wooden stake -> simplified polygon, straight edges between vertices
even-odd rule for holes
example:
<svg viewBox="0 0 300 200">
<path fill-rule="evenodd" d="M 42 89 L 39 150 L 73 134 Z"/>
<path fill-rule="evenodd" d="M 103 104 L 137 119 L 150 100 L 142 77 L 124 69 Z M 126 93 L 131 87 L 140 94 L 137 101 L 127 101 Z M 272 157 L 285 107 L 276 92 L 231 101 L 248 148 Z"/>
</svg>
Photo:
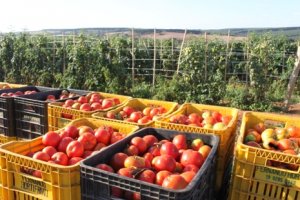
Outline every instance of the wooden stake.
<svg viewBox="0 0 300 200">
<path fill-rule="evenodd" d="M 285 106 L 285 110 L 288 110 L 290 102 L 290 99 L 293 93 L 296 82 L 299 74 L 300 68 L 300 46 L 298 42 L 297 57 L 295 63 L 295 65 L 289 81 L 287 90 L 286 97 L 284 102 Z"/>
<path fill-rule="evenodd" d="M 134 46 L 134 30 L 132 27 L 132 86 L 134 86 L 135 72 L 135 61 Z"/>
<path fill-rule="evenodd" d="M 229 47 L 230 34 L 230 30 L 228 30 L 227 42 L 226 49 L 225 64 L 225 70 L 224 74 L 225 73 L 224 78 L 225 82 L 227 78 L 227 73 L 228 61 Z"/>
<path fill-rule="evenodd" d="M 53 64 L 51 68 L 52 68 L 52 72 L 53 74 L 53 70 L 55 67 L 55 52 L 56 48 L 55 50 L 56 44 L 56 38 L 54 34 L 53 44 L 52 49 L 53 47 Z"/>
<path fill-rule="evenodd" d="M 66 69 L 66 63 L 65 58 L 66 60 L 65 55 L 66 57 L 65 52 L 65 47 L 66 49 L 65 44 L 65 36 L 63 32 L 62 38 L 63 52 L 63 75 Z"/>
<path fill-rule="evenodd" d="M 182 50 L 184 45 L 187 32 L 187 30 L 186 28 L 183 36 L 183 39 L 181 45 L 180 51 L 178 59 L 177 69 L 177 73 L 178 75 L 179 71 L 181 59 Z"/>
<path fill-rule="evenodd" d="M 207 32 L 205 32 L 205 80 L 207 80 L 207 53 L 208 45 L 207 36 Z"/>
<path fill-rule="evenodd" d="M 153 60 L 153 77 L 152 84 L 154 88 L 155 84 L 156 72 L 156 29 L 154 29 L 154 34 L 153 38 L 154 42 L 154 50 L 153 55 L 154 53 Z"/>
</svg>

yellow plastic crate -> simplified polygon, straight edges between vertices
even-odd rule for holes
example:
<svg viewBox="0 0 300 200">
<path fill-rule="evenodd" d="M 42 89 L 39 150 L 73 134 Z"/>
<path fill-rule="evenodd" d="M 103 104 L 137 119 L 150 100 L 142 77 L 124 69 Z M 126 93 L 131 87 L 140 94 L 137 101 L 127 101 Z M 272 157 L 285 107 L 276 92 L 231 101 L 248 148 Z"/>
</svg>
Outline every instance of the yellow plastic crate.
<svg viewBox="0 0 300 200">
<path fill-rule="evenodd" d="M 81 197 L 80 192 L 80 168 L 79 163 L 71 166 L 63 166 L 36 160 L 29 157 L 25 156 L 28 152 L 35 152 L 40 150 L 44 147 L 42 143 L 42 137 L 40 137 L 30 141 L 18 141 L 5 144 L 0 147 L 0 198 L 7 200 L 22 199 L 36 199 L 59 200 L 80 200 Z M 90 126 L 94 129 L 103 125 L 108 125 L 121 132 L 128 135 L 136 131 L 139 128 L 135 126 L 126 125 L 114 122 L 110 122 L 92 118 L 76 119 L 69 124 L 78 127 L 84 125 Z M 29 169 L 40 170 L 42 174 L 42 178 L 37 178 L 22 172 L 20 168 L 25 167 Z"/>
<path fill-rule="evenodd" d="M 126 96 L 99 92 L 102 98 L 117 98 L 119 99 L 121 103 L 120 104 L 110 108 L 100 111 L 84 111 L 62 107 L 63 103 L 64 102 L 57 102 L 48 104 L 48 130 L 51 131 L 59 129 L 65 126 L 73 120 L 75 119 L 91 117 L 93 113 L 99 112 L 103 112 L 104 113 L 110 110 L 112 110 L 122 105 L 128 101 L 132 97 Z M 72 115 L 72 119 L 62 118 L 62 114 Z"/>
<path fill-rule="evenodd" d="M 119 113 L 125 106 L 129 106 L 141 111 L 143 111 L 144 108 L 149 107 L 157 107 L 162 106 L 168 111 L 160 116 L 161 117 L 171 114 L 178 108 L 178 103 L 165 101 L 153 100 L 147 99 L 135 98 L 128 101 L 128 102 L 121 106 L 111 111 L 112 112 L 115 114 Z M 114 121 L 126 124 L 129 124 L 139 126 L 140 128 L 149 127 L 153 127 L 154 125 L 154 121 L 150 121 L 150 122 L 144 124 L 140 124 L 132 122 L 128 122 L 121 120 L 104 118 L 107 112 L 98 112 L 94 114 L 93 113 L 92 117 L 110 121 Z"/>
<path fill-rule="evenodd" d="M 4 82 L 0 82 L 0 90 L 5 88 L 2 87 L 8 86 L 10 88 L 18 88 L 27 86 L 28 85 L 18 84 L 13 84 Z"/>
<path fill-rule="evenodd" d="M 247 129 L 252 127 L 256 124 L 260 122 L 267 124 L 278 124 L 286 127 L 292 125 L 300 127 L 300 117 L 275 114 L 252 112 L 247 112 L 243 115 L 240 133 L 237 143 L 235 154 L 232 188 L 231 189 L 231 200 L 258 199 L 285 199 L 289 200 L 300 199 L 300 157 L 295 155 L 291 155 L 259 148 L 257 148 L 243 144 L 245 134 Z M 267 161 L 275 161 L 288 164 L 294 164 L 299 166 L 297 171 L 287 169 L 277 168 L 274 166 L 269 166 Z"/>
<path fill-rule="evenodd" d="M 0 144 L 1 144 L 7 143 L 11 141 L 15 141 L 18 139 L 15 137 L 10 137 L 3 135 L 5 134 L 0 134 Z"/>
<path fill-rule="evenodd" d="M 232 157 L 235 138 L 235 133 L 237 124 L 238 116 L 238 109 L 227 107 L 216 106 L 188 103 L 184 103 L 178 110 L 167 116 L 163 117 L 159 119 L 155 122 L 155 127 L 186 132 L 210 134 L 214 134 L 220 137 L 220 144 L 218 149 L 217 168 L 217 182 L 216 187 L 218 191 L 221 186 L 223 174 L 225 169 L 227 165 L 227 161 Z M 232 118 L 228 125 L 222 130 L 205 129 L 205 128 L 186 125 L 180 124 L 170 123 L 169 121 L 172 116 L 180 114 L 184 114 L 187 115 L 193 113 L 199 113 L 207 110 L 212 111 L 217 111 L 224 115 L 231 115 Z"/>
</svg>

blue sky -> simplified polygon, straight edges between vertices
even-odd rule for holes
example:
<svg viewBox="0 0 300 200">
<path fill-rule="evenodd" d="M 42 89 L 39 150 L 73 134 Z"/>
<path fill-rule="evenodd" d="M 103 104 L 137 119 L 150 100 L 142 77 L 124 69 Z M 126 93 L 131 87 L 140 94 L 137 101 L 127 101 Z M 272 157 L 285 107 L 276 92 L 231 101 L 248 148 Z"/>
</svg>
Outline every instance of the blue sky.
<svg viewBox="0 0 300 200">
<path fill-rule="evenodd" d="M 151 28 L 212 29 L 227 28 L 269 27 L 283 27 L 300 26 L 300 0 L 204 0 L 118 0 L 16 0 L 0 0 L 1 5 L 0 18 L 0 32 L 27 30 L 37 30 L 49 28 L 75 28 L 98 27 L 118 27 Z"/>
</svg>

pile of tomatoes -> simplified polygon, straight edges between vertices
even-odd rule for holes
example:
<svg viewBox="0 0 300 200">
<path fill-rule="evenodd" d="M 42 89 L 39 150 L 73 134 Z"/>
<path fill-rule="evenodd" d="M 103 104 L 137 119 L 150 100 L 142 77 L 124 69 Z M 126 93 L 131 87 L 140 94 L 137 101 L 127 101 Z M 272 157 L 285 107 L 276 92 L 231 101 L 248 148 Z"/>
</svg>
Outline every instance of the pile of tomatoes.
<svg viewBox="0 0 300 200">
<path fill-rule="evenodd" d="M 194 113 L 186 114 L 188 115 L 182 114 L 177 114 L 170 117 L 169 122 L 173 123 L 186 125 L 200 127 L 211 129 L 218 130 L 224 129 L 228 125 L 232 118 L 232 116 L 228 115 L 222 115 L 220 112 L 216 111 L 203 111 L 205 112 Z"/>
<path fill-rule="evenodd" d="M 70 109 L 73 109 L 83 111 L 102 111 L 113 107 L 120 104 L 121 102 L 119 98 L 104 98 L 99 94 L 101 93 L 90 93 L 85 96 L 80 96 L 77 100 L 69 99 L 65 101 L 62 105 L 62 107 Z M 69 119 L 72 119 L 73 117 L 71 114 L 63 113 L 62 112 L 61 117 Z"/>
<path fill-rule="evenodd" d="M 246 130 L 244 141 L 245 144 L 251 146 L 258 148 L 262 148 L 270 150 L 284 153 L 292 155 L 300 155 L 300 127 L 293 126 L 289 126 L 285 128 L 279 127 L 269 127 L 262 123 L 257 123 L 252 127 Z M 298 165 L 284 163 L 273 161 L 269 161 L 267 164 L 271 166 L 275 166 L 275 167 L 293 170 L 298 170 Z"/>
<path fill-rule="evenodd" d="M 85 158 L 120 140 L 127 136 L 126 135 L 115 130 L 109 126 L 102 126 L 96 129 L 95 130 L 88 126 L 84 126 L 76 127 L 71 125 L 66 127 L 60 132 L 51 131 L 46 133 L 42 138 L 42 143 L 45 147 L 39 151 L 26 153 L 26 155 L 34 159 L 41 160 L 47 162 L 65 166 L 73 165 Z M 37 177 L 41 177 L 41 172 L 37 170 L 32 170 L 24 169 L 23 171 L 29 174 L 33 175 Z"/>
<path fill-rule="evenodd" d="M 158 119 L 156 118 L 167 112 L 166 108 L 162 107 L 164 106 L 154 107 L 145 107 L 145 108 L 141 110 L 134 108 L 130 106 L 125 106 L 122 110 L 117 113 L 115 113 L 111 111 L 107 112 L 106 116 L 105 117 L 112 119 L 123 120 L 127 122 L 132 122 L 140 124 L 145 124 L 152 121 Z"/>
<path fill-rule="evenodd" d="M 96 167 L 97 168 L 131 178 L 134 178 L 146 182 L 159 185 L 165 188 L 174 189 L 176 190 L 185 188 L 193 179 L 205 161 L 211 150 L 210 146 L 204 144 L 203 140 L 199 139 L 195 139 L 191 141 L 187 141 L 186 135 L 180 133 L 171 140 L 164 139 L 160 141 L 153 135 L 147 135 L 143 137 L 133 137 L 127 147 L 121 152 L 115 153 L 109 161 L 110 162 L 98 164 Z M 124 197 L 128 199 L 139 199 L 139 194 L 121 190 L 120 188 L 112 187 L 112 195 L 120 198 Z"/>
</svg>

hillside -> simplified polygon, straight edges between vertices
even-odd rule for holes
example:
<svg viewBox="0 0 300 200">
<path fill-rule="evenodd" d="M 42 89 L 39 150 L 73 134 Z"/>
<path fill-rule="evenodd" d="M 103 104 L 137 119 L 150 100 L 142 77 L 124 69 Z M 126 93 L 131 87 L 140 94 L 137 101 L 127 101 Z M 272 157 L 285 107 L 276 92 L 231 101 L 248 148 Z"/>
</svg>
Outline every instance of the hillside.
<svg viewBox="0 0 300 200">
<path fill-rule="evenodd" d="M 62 34 L 78 34 L 83 33 L 100 35 L 113 34 L 120 34 L 131 35 L 131 28 L 77 28 L 75 29 L 45 29 L 40 31 L 32 32 L 30 33 L 47 33 L 59 35 Z M 279 28 L 234 28 L 230 29 L 230 36 L 238 36 L 245 37 L 248 33 L 253 32 L 259 34 L 267 32 L 271 32 L 274 34 L 282 34 L 294 39 L 300 39 L 300 27 L 283 27 Z M 206 30 L 202 29 L 189 29 L 187 33 L 194 35 L 204 34 L 206 32 L 208 34 L 227 35 L 229 29 L 210 29 Z M 166 35 L 175 34 L 182 34 L 184 31 L 184 29 L 156 29 L 157 34 Z M 141 35 L 139 36 L 149 35 L 153 34 L 153 29 L 142 29 L 134 28 L 135 35 Z"/>
</svg>

